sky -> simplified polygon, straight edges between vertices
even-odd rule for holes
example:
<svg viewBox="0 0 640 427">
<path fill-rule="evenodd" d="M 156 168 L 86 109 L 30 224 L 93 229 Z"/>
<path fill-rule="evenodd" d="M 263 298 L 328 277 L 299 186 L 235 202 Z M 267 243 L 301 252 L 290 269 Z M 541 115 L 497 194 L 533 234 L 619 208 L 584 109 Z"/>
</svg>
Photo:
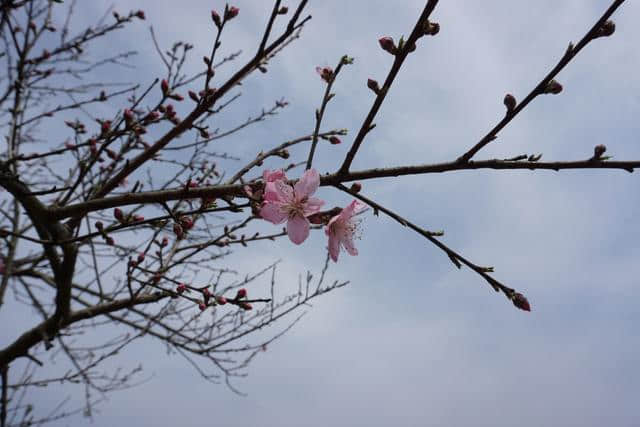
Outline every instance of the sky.
<svg viewBox="0 0 640 427">
<path fill-rule="evenodd" d="M 490 426 L 631 426 L 639 424 L 640 346 L 634 326 L 640 321 L 640 272 L 638 175 L 621 171 L 470 171 L 365 181 L 362 192 L 428 229 L 446 231 L 443 241 L 478 264 L 495 266 L 495 278 L 527 295 L 533 312 L 521 312 L 468 269 L 457 270 L 445 255 L 427 241 L 382 215 L 365 214 L 356 258 L 343 253 L 329 275 L 351 284 L 315 301 L 302 321 L 252 362 L 245 377 L 234 384 L 248 396 L 238 396 L 224 386 L 205 383 L 194 369 L 150 339 L 139 341 L 117 358 L 118 366 L 142 365 L 150 380 L 130 390 L 111 394 L 92 421 L 78 416 L 58 425 L 309 426 L 465 425 Z M 503 95 L 509 91 L 521 100 L 560 58 L 570 41 L 577 42 L 609 5 L 609 1 L 587 0 L 522 2 L 442 0 L 431 17 L 442 26 L 438 36 L 423 39 L 404 65 L 375 121 L 377 125 L 362 146 L 352 169 L 455 160 L 504 116 Z M 335 171 L 373 101 L 366 78 L 384 79 L 393 59 L 377 45 L 378 37 L 408 35 L 424 4 L 418 1 L 310 1 L 306 11 L 313 16 L 299 39 L 269 64 L 269 73 L 253 76 L 239 89 L 244 95 L 219 126 L 228 128 L 284 96 L 291 104 L 283 113 L 224 141 L 227 152 L 247 159 L 259 150 L 310 132 L 325 87 L 314 67 L 335 65 L 343 54 L 356 60 L 340 74 L 323 127 L 350 129 L 341 146 L 320 146 L 314 165 L 321 173 Z M 543 152 L 543 160 L 576 160 L 591 157 L 595 145 L 604 143 L 614 159 L 640 159 L 639 124 L 640 4 L 627 1 L 614 16 L 616 31 L 613 37 L 592 41 L 558 77 L 563 93 L 538 97 L 477 158 L 502 158 Z M 161 75 L 161 63 L 153 49 L 147 27 L 152 23 L 163 47 L 182 39 L 196 46 L 188 70 L 197 72 L 214 36 L 209 14 L 212 7 L 222 11 L 224 3 L 208 1 L 120 0 L 80 2 L 76 26 L 95 21 L 112 3 L 116 10 L 144 9 L 147 19 L 111 39 L 104 49 L 139 51 L 118 79 L 148 82 Z M 325 258 L 325 235 L 320 231 L 299 247 L 285 240 L 258 244 L 229 258 L 234 268 L 250 270 L 282 258 L 279 279 L 286 289 L 306 270 L 319 271 Z M 236 1 L 240 11 L 223 40 L 222 55 L 243 49 L 239 62 L 252 56 L 271 8 L 270 2 Z M 81 405 L 82 390 L 50 387 L 36 395 L 40 407 L 53 406 L 66 394 Z M 330 204 L 344 205 L 351 199 L 323 187 L 317 193 Z M 259 283 L 250 292 L 260 293 Z"/>
</svg>

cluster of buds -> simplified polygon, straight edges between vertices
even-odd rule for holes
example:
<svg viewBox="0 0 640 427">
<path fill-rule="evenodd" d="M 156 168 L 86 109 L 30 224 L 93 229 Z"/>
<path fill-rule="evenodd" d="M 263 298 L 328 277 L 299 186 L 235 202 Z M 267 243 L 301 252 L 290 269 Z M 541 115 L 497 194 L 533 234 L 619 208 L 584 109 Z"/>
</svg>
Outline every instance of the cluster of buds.
<svg viewBox="0 0 640 427">
<path fill-rule="evenodd" d="M 234 6 L 226 6 L 224 13 L 224 21 L 217 12 L 218 11 L 212 10 L 211 13 L 211 18 L 214 23 L 219 30 L 221 29 L 225 22 L 234 18 L 239 14 L 239 8 Z M 280 9 L 285 9 L 284 14 L 287 10 L 284 7 Z M 280 13 L 280 11 L 277 12 Z"/>
<path fill-rule="evenodd" d="M 134 268 L 138 266 L 140 264 L 145 260 L 145 254 L 142 252 L 138 254 L 138 255 L 135 259 L 131 258 L 129 260 L 129 264 L 128 262 L 129 267 Z"/>
</svg>

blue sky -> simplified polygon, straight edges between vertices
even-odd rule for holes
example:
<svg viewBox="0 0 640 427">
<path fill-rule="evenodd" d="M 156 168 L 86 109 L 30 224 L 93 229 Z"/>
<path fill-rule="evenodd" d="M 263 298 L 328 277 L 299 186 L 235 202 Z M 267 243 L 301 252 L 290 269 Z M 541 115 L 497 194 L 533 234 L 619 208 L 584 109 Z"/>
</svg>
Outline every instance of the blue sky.
<svg viewBox="0 0 640 427">
<path fill-rule="evenodd" d="M 640 319 L 638 306 L 640 269 L 638 176 L 619 171 L 471 171 L 364 182 L 362 192 L 429 229 L 445 229 L 444 241 L 476 263 L 495 266 L 496 278 L 526 294 L 534 311 L 520 312 L 467 269 L 457 270 L 437 248 L 383 216 L 365 215 L 359 257 L 342 256 L 330 272 L 332 278 L 351 280 L 351 285 L 316 301 L 301 323 L 252 362 L 246 377 L 235 384 L 249 396 L 239 397 L 224 387 L 206 383 L 178 357 L 167 355 L 162 345 L 146 338 L 119 357 L 116 365 L 131 366 L 142 363 L 151 380 L 131 390 L 112 394 L 92 423 L 96 426 L 129 425 L 327 426 L 447 425 L 510 426 L 561 425 L 565 426 L 638 425 L 640 344 L 634 327 Z M 514 2 L 506 0 L 472 2 L 442 1 L 432 16 L 441 24 L 440 35 L 423 40 L 398 77 L 354 165 L 355 169 L 453 160 L 483 136 L 504 114 L 503 95 L 509 91 L 521 100 L 559 59 L 570 40 L 576 42 L 610 4 L 593 0 Z M 315 111 L 325 87 L 313 69 L 318 65 L 334 66 L 344 53 L 356 59 L 340 76 L 323 127 L 350 129 L 341 146 L 320 146 L 315 165 L 322 173 L 336 170 L 373 99 L 365 84 L 368 77 L 383 80 L 393 60 L 376 45 L 379 36 L 408 34 L 423 7 L 422 1 L 311 1 L 306 11 L 313 15 L 301 38 L 270 64 L 268 74 L 252 76 L 241 88 L 243 96 L 219 126 L 228 128 L 283 96 L 292 104 L 280 115 L 221 142 L 220 149 L 247 158 L 258 150 L 313 131 Z M 561 95 L 539 97 L 477 158 L 489 158 L 542 153 L 545 160 L 571 160 L 591 157 L 594 145 L 604 143 L 615 159 L 640 159 L 638 137 L 640 104 L 639 3 L 627 2 L 614 17 L 617 32 L 610 38 L 593 41 L 557 78 L 565 87 Z M 115 1 L 80 4 L 77 25 L 94 20 L 113 2 L 117 10 L 144 9 L 148 20 L 116 36 L 105 49 L 140 51 L 132 61 L 136 69 L 122 71 L 121 80 L 149 82 L 162 74 L 146 26 L 153 24 L 164 47 L 179 38 L 196 45 L 189 70 L 199 70 L 201 56 L 209 51 L 213 33 L 208 11 L 223 8 L 223 2 Z M 325 234 L 317 233 L 299 248 L 285 240 L 259 244 L 228 259 L 233 268 L 251 270 L 282 258 L 279 279 L 283 288 L 294 286 L 300 272 L 320 269 L 325 257 Z M 253 53 L 271 3 L 245 0 L 234 3 L 241 9 L 223 40 L 223 54 L 243 49 L 241 61 Z M 82 390 L 50 387 L 37 395 L 43 408 L 67 394 L 81 403 Z M 328 188 L 318 191 L 331 204 L 345 205 L 350 199 Z M 256 294 L 269 288 L 266 280 L 250 290 Z M 78 425 L 86 421 L 77 418 L 62 424 Z"/>
</svg>

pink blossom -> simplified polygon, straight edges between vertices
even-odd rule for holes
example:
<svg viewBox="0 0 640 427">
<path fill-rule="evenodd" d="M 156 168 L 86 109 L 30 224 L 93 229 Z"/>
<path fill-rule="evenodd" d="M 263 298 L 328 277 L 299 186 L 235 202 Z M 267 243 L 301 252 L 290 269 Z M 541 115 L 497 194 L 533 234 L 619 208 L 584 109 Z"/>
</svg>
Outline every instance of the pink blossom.
<svg viewBox="0 0 640 427">
<path fill-rule="evenodd" d="M 362 210 L 365 206 L 355 199 L 337 215 L 332 218 L 325 229 L 325 232 L 329 239 L 328 244 L 329 253 L 333 261 L 337 262 L 341 245 L 350 255 L 355 256 L 358 252 L 354 245 L 353 239 L 358 229 L 359 221 L 355 220 L 353 217 Z"/>
<path fill-rule="evenodd" d="M 275 224 L 279 224 L 287 221 L 287 233 L 291 241 L 295 244 L 300 244 L 308 237 L 310 230 L 310 224 L 307 217 L 319 211 L 324 202 L 320 199 L 311 197 L 320 185 L 319 173 L 314 169 L 309 169 L 293 187 L 283 179 L 267 182 L 265 189 L 264 201 L 260 214 L 263 218 Z M 270 179 L 274 175 L 268 175 Z"/>
</svg>

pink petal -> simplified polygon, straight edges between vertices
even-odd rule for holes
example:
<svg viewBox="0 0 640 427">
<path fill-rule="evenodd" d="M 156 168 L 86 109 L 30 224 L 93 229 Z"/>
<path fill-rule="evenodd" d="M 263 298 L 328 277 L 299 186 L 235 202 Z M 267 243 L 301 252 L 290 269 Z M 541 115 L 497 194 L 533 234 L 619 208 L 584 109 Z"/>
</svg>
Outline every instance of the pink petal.
<svg viewBox="0 0 640 427">
<path fill-rule="evenodd" d="M 334 234 L 329 232 L 328 228 L 325 230 L 329 237 L 328 242 L 328 248 L 331 259 L 335 262 L 337 262 L 340 249 L 340 241 L 338 237 Z"/>
<path fill-rule="evenodd" d="M 310 223 L 304 216 L 296 215 L 288 219 L 287 226 L 287 233 L 291 241 L 295 244 L 301 244 L 309 236 L 310 230 Z"/>
<path fill-rule="evenodd" d="M 357 200 L 354 200 L 341 211 L 340 216 L 345 219 L 345 220 L 350 218 L 365 208 L 365 205 Z"/>
<path fill-rule="evenodd" d="M 354 256 L 358 255 L 358 252 L 354 245 L 353 238 L 352 240 L 352 235 L 348 233 L 347 233 L 342 237 L 341 242 L 345 249 L 350 255 Z"/>
<path fill-rule="evenodd" d="M 281 201 L 280 198 L 280 194 L 277 190 L 276 186 L 274 182 L 266 182 L 265 186 L 264 195 L 264 200 L 267 201 L 277 202 Z"/>
<path fill-rule="evenodd" d="M 318 212 L 324 204 L 325 202 L 322 200 L 318 198 L 313 198 L 313 197 L 308 199 L 307 203 L 305 204 L 304 211 L 305 216 L 308 216 Z"/>
<path fill-rule="evenodd" d="M 287 218 L 287 214 L 281 209 L 281 205 L 277 203 L 273 203 L 267 202 L 262 207 L 260 211 L 261 217 L 270 222 L 274 224 L 279 224 L 284 222 Z"/>
<path fill-rule="evenodd" d="M 282 180 L 278 180 L 273 182 L 278 199 L 283 202 L 294 202 L 294 190 L 289 184 Z"/>
<path fill-rule="evenodd" d="M 263 180 L 266 182 L 272 182 L 281 179 L 285 179 L 286 181 L 286 177 L 285 174 L 283 170 L 276 170 L 272 171 L 267 169 L 263 171 Z"/>
<path fill-rule="evenodd" d="M 304 172 L 302 177 L 295 185 L 295 194 L 298 200 L 308 197 L 314 194 L 319 186 L 320 182 L 320 178 L 318 172 L 314 169 L 310 169 Z"/>
</svg>

